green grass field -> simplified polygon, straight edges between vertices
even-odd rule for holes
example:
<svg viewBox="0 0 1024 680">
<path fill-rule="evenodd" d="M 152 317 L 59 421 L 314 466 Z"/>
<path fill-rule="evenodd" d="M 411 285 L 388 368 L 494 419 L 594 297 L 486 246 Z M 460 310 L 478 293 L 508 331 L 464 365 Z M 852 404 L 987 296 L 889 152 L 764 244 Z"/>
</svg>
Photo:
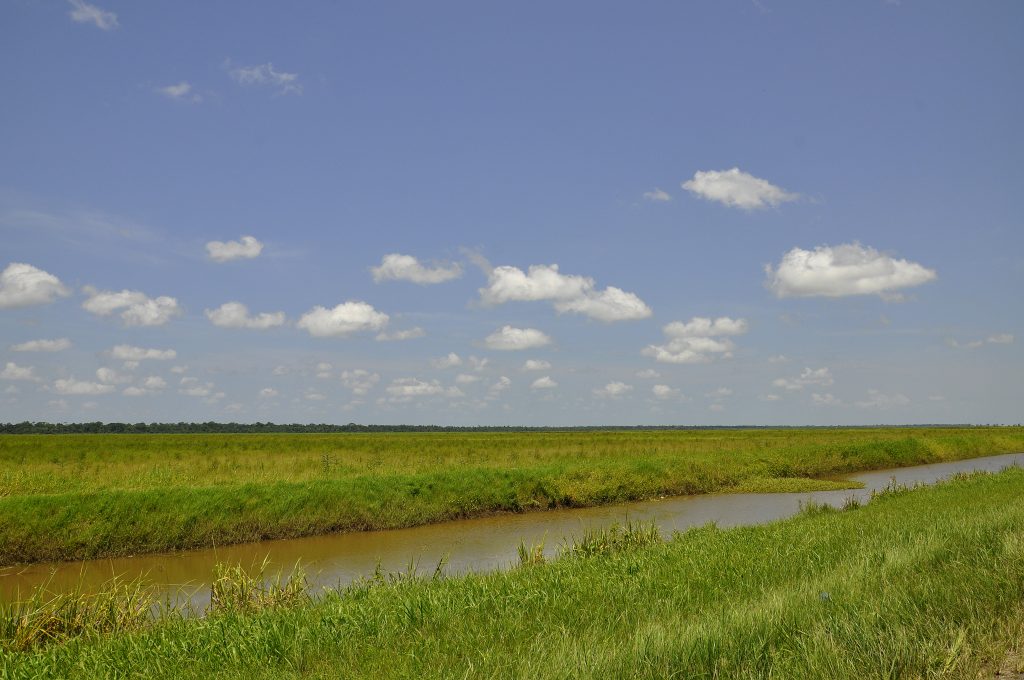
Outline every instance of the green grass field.
<svg viewBox="0 0 1024 680">
<path fill-rule="evenodd" d="M 1012 469 L 999 474 L 964 476 L 931 488 L 885 492 L 866 505 L 838 511 L 813 507 L 796 517 L 768 525 L 722 530 L 704 526 L 662 542 L 643 527 L 594 535 L 553 563 L 527 564 L 511 571 L 446 579 L 376 579 L 313 599 L 285 586 L 272 598 L 237 597 L 202 619 L 172 615 L 146 626 L 131 621 L 119 632 L 86 633 L 16 652 L 11 645 L 18 612 L 0 615 L 0 677 L 293 678 L 832 678 L 974 678 L 1005 663 L 1007 650 L 1024 639 L 1024 470 Z"/>
<path fill-rule="evenodd" d="M 919 464 L 1024 450 L 1024 428 L 882 429 L 373 434 L 191 435 L 5 435 L 0 438 L 0 565 L 133 554 L 343 531 L 394 528 L 501 512 L 516 512 L 562 506 L 587 506 L 666 495 L 739 490 L 789 491 L 837 486 L 824 478 L 860 470 Z"/>
</svg>

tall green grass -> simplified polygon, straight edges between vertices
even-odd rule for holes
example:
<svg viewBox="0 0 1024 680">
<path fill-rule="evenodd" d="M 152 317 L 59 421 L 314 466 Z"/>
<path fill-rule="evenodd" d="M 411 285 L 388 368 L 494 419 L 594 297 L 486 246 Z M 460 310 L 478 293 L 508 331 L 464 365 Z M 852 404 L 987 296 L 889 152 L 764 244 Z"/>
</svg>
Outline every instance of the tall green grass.
<svg viewBox="0 0 1024 680">
<path fill-rule="evenodd" d="M 344 531 L 395 528 L 501 512 L 595 505 L 667 495 L 736 490 L 794 491 L 837 486 L 822 478 L 859 470 L 917 464 L 1024 450 L 1024 428 L 889 429 L 522 433 L 477 433 L 285 435 L 7 435 L 0 437 L 0 564 L 94 558 Z"/>
<path fill-rule="evenodd" d="M 148 628 L 111 635 L 92 631 L 58 644 L 1 653 L 0 677 L 439 678 L 836 678 L 973 678 L 981 669 L 998 667 L 1008 646 L 1024 634 L 1024 470 L 1014 469 L 999 474 L 964 476 L 931 488 L 885 492 L 866 505 L 841 511 L 813 507 L 796 517 L 769 525 L 721 530 L 709 525 L 662 541 L 641 525 L 593 534 L 557 559 L 504 572 L 444 579 L 373 579 L 327 595 L 267 609 L 235 608 L 195 620 L 171 616 Z"/>
</svg>

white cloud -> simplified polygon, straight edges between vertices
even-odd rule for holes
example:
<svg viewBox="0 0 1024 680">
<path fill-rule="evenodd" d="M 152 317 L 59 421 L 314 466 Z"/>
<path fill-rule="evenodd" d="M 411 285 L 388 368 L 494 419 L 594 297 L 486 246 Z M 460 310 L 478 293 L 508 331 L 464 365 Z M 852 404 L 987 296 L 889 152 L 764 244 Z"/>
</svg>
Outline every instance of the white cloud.
<svg viewBox="0 0 1024 680">
<path fill-rule="evenodd" d="M 260 398 L 272 398 L 278 396 L 279 393 L 276 389 L 267 387 L 260 390 L 258 394 Z"/>
<path fill-rule="evenodd" d="M 643 198 L 650 201 L 659 202 L 667 202 L 672 200 L 672 198 L 668 193 L 661 189 L 656 187 L 654 190 L 645 192 L 644 191 Z"/>
<path fill-rule="evenodd" d="M 535 380 L 531 385 L 531 389 L 553 389 L 558 387 L 558 383 L 548 376 L 544 376 Z"/>
<path fill-rule="evenodd" d="M 214 383 L 210 382 L 199 384 L 197 379 L 193 378 L 183 378 L 181 382 L 182 386 L 189 385 L 180 389 L 178 393 L 188 396 L 204 398 L 207 397 L 212 397 L 215 399 L 223 397 L 223 393 L 214 393 L 215 387 Z"/>
<path fill-rule="evenodd" d="M 296 326 L 307 331 L 314 337 L 344 337 L 360 331 L 381 331 L 387 324 L 390 318 L 387 314 L 377 311 L 369 304 L 359 301 L 349 301 L 328 309 L 318 305 L 302 316 Z"/>
<path fill-rule="evenodd" d="M 465 395 L 456 387 L 445 387 L 437 380 L 427 382 L 414 378 L 395 379 L 385 390 L 389 397 L 387 401 L 394 403 L 408 401 L 415 398 L 441 396 L 453 398 Z"/>
<path fill-rule="evenodd" d="M 667 400 L 680 397 L 682 392 L 678 389 L 672 388 L 669 385 L 657 384 L 652 387 L 652 392 L 655 398 L 662 400 Z"/>
<path fill-rule="evenodd" d="M 489 358 L 482 358 L 471 355 L 467 360 L 470 367 L 475 371 L 481 371 L 485 369 L 489 363 Z"/>
<path fill-rule="evenodd" d="M 782 398 L 778 395 L 773 393 L 769 393 L 761 397 L 760 396 L 761 400 L 771 402 L 778 401 Z"/>
<path fill-rule="evenodd" d="M 817 393 L 812 393 L 812 403 L 817 406 L 837 406 L 842 404 L 841 400 L 830 393 L 821 394 Z"/>
<path fill-rule="evenodd" d="M 143 385 L 146 389 L 155 390 L 164 389 L 167 385 L 166 381 L 161 376 L 149 376 L 144 380 Z"/>
<path fill-rule="evenodd" d="M 456 376 L 455 381 L 458 384 L 469 384 L 477 382 L 481 379 L 479 376 L 468 374 L 460 374 Z"/>
<path fill-rule="evenodd" d="M 272 374 L 276 376 L 282 376 L 287 374 L 289 370 L 286 366 L 282 365 L 278 365 L 272 370 Z"/>
<path fill-rule="evenodd" d="M 111 353 L 112 357 L 119 360 L 129 361 L 156 360 L 172 360 L 176 358 L 177 354 L 175 350 L 171 349 L 164 350 L 138 347 L 122 344 L 112 348 Z"/>
<path fill-rule="evenodd" d="M 459 366 L 463 363 L 458 354 L 451 352 L 447 356 L 431 360 L 431 365 L 437 369 L 445 369 Z"/>
<path fill-rule="evenodd" d="M 892 291 L 926 283 L 936 278 L 936 272 L 921 265 L 904 259 L 895 259 L 872 248 L 853 243 L 834 246 L 820 246 L 811 251 L 796 247 L 785 254 L 776 268 L 769 265 L 765 268 L 767 276 L 766 286 L 778 297 L 809 297 L 813 296 L 834 297 L 877 294 L 886 299 L 897 300 L 900 296 Z"/>
<path fill-rule="evenodd" d="M 39 381 L 39 378 L 35 375 L 33 366 L 20 366 L 13 362 L 7 362 L 5 368 L 0 374 L 0 379 L 7 380 Z"/>
<path fill-rule="evenodd" d="M 1000 333 L 989 337 L 983 340 L 982 339 L 961 343 L 953 339 L 949 340 L 948 343 L 951 347 L 966 349 L 975 349 L 986 344 L 1012 344 L 1015 340 L 1015 335 L 1008 333 Z"/>
<path fill-rule="evenodd" d="M 238 241 L 229 241 L 225 242 L 217 241 L 208 242 L 205 247 L 209 258 L 217 262 L 225 262 L 240 259 L 250 259 L 258 257 L 262 253 L 263 244 L 253 236 L 245 235 Z"/>
<path fill-rule="evenodd" d="M 594 280 L 588 277 L 560 274 L 557 263 L 551 265 L 531 265 L 526 273 L 514 266 L 500 266 L 489 271 L 488 286 L 479 290 L 482 303 L 489 305 L 497 305 L 512 301 L 551 301 L 559 313 L 571 312 L 583 314 L 605 322 L 640 319 L 650 317 L 653 312 L 638 296 L 615 287 L 609 287 L 600 291 L 596 289 Z"/>
<path fill-rule="evenodd" d="M 727 206 L 748 210 L 776 207 L 782 203 L 797 200 L 800 194 L 787 192 L 765 180 L 746 173 L 735 167 L 724 171 L 697 171 L 692 179 L 682 183 L 681 187 L 702 198 L 719 202 Z"/>
<path fill-rule="evenodd" d="M 505 376 L 500 376 L 498 380 L 489 387 L 489 391 L 492 393 L 499 393 L 508 389 L 511 385 L 511 379 Z"/>
<path fill-rule="evenodd" d="M 456 263 L 448 265 L 439 264 L 431 268 L 425 267 L 413 256 L 395 253 L 384 255 L 379 266 L 371 268 L 374 281 L 379 282 L 390 280 L 403 280 L 422 285 L 436 284 L 458 278 L 462 275 L 462 267 Z"/>
<path fill-rule="evenodd" d="M 605 290 L 582 297 L 566 301 L 559 301 L 554 303 L 555 308 L 559 313 L 570 312 L 579 313 L 601 321 L 608 322 L 643 319 L 652 315 L 652 310 L 638 296 L 615 287 L 609 286 Z"/>
<path fill-rule="evenodd" d="M 706 397 L 713 400 L 721 400 L 732 396 L 733 390 L 727 387 L 720 387 L 705 394 Z"/>
<path fill-rule="evenodd" d="M 896 407 L 902 407 L 910 404 L 911 400 L 903 394 L 894 394 L 888 395 L 874 389 L 869 389 L 865 400 L 855 402 L 856 406 L 863 408 L 873 408 L 886 409 Z"/>
<path fill-rule="evenodd" d="M 80 381 L 73 379 L 59 379 L 55 381 L 54 388 L 57 393 L 63 395 L 100 395 L 112 392 L 116 388 L 112 385 L 84 381 Z"/>
<path fill-rule="evenodd" d="M 216 327 L 229 328 L 266 329 L 283 325 L 285 321 L 285 312 L 262 313 L 255 315 L 250 315 L 247 306 L 239 302 L 228 302 L 213 310 L 205 309 L 205 315 Z"/>
<path fill-rule="evenodd" d="M 415 328 L 390 332 L 381 332 L 376 337 L 376 341 L 403 341 L 422 337 L 426 335 L 425 331 L 419 327 L 413 327 Z"/>
<path fill-rule="evenodd" d="M 185 366 L 174 366 L 170 368 L 170 372 L 176 374 L 180 375 L 186 373 L 189 367 Z M 173 351 L 172 349 L 168 351 Z"/>
<path fill-rule="evenodd" d="M 132 397 L 140 396 L 144 396 L 150 394 L 150 391 L 140 387 L 134 386 L 130 386 L 122 389 L 122 395 Z"/>
<path fill-rule="evenodd" d="M 817 369 L 812 369 L 806 366 L 799 376 L 794 378 L 781 378 L 774 380 L 772 384 L 776 387 L 791 391 L 800 390 L 809 385 L 830 386 L 834 381 L 829 368 L 825 367 Z"/>
<path fill-rule="evenodd" d="M 304 399 L 311 401 L 322 401 L 328 399 L 325 395 L 311 390 L 306 392 L 303 396 Z"/>
<path fill-rule="evenodd" d="M 661 377 L 661 374 L 657 371 L 653 369 L 646 369 L 635 372 L 635 377 L 642 379 L 656 379 Z"/>
<path fill-rule="evenodd" d="M 61 338 L 52 340 L 46 339 L 33 340 L 18 344 L 11 345 L 9 349 L 16 352 L 56 352 L 66 350 L 71 348 L 72 344 L 70 340 L 66 338 Z"/>
<path fill-rule="evenodd" d="M 183 80 L 182 82 L 162 87 L 155 88 L 156 92 L 171 99 L 178 100 L 186 97 L 192 90 L 191 84 Z M 197 102 L 201 100 L 200 95 L 194 95 L 190 98 L 193 102 Z"/>
<path fill-rule="evenodd" d="M 121 317 L 126 326 L 156 326 L 165 324 L 174 316 L 180 315 L 182 311 L 175 298 L 167 296 L 151 298 L 139 291 L 123 290 L 119 292 L 107 291 L 100 291 L 88 285 L 83 290 L 89 298 L 81 306 L 91 313 L 101 316 L 108 316 L 121 309 Z"/>
<path fill-rule="evenodd" d="M 343 371 L 341 375 L 341 381 L 344 386 L 352 390 L 354 395 L 366 395 L 380 380 L 379 374 L 362 369 L 356 369 Z"/>
<path fill-rule="evenodd" d="M 725 405 L 716 402 L 711 404 L 708 408 L 712 411 L 717 412 L 721 412 L 725 410 Z"/>
<path fill-rule="evenodd" d="M 298 82 L 299 74 L 276 71 L 270 62 L 260 65 L 234 68 L 229 71 L 229 75 L 238 83 L 244 85 L 256 85 L 276 88 L 279 94 L 302 94 L 303 90 L 302 84 Z"/>
<path fill-rule="evenodd" d="M 103 30 L 112 30 L 119 27 L 117 16 L 114 12 L 101 9 L 82 0 L 69 0 L 72 10 L 68 13 L 74 22 L 81 23 L 91 23 Z"/>
<path fill-rule="evenodd" d="M 0 275 L 0 309 L 8 309 L 50 303 L 59 297 L 67 296 L 71 293 L 56 276 L 28 264 L 15 262 L 9 264 Z"/>
<path fill-rule="evenodd" d="M 705 317 L 694 317 L 688 322 L 675 321 L 663 327 L 663 331 L 669 339 L 665 345 L 650 345 L 642 350 L 642 354 L 663 363 L 672 363 L 685 364 L 710 362 L 716 355 L 725 358 L 731 357 L 735 344 L 727 337 L 747 333 L 748 327 L 746 320 L 721 317 L 713 320 Z"/>
<path fill-rule="evenodd" d="M 781 355 L 776 355 L 768 358 L 768 362 L 772 364 L 776 364 L 787 363 L 791 360 L 786 357 L 787 356 Z"/>
<path fill-rule="evenodd" d="M 132 381 L 132 377 L 119 373 L 115 370 L 107 367 L 102 367 L 96 370 L 97 379 L 102 383 L 107 384 L 120 384 L 127 383 Z"/>
<path fill-rule="evenodd" d="M 551 363 L 545 360 L 540 360 L 530 359 L 525 361 L 521 369 L 523 371 L 536 371 L 547 370 L 551 368 Z"/>
<path fill-rule="evenodd" d="M 625 395 L 634 389 L 632 386 L 618 381 L 607 383 L 603 388 L 595 388 L 592 392 L 595 396 L 603 398 L 617 398 Z"/>
<path fill-rule="evenodd" d="M 517 328 L 506 325 L 485 338 L 485 343 L 488 348 L 495 350 L 523 350 L 541 347 L 550 344 L 551 338 L 539 330 L 531 328 Z"/>
</svg>

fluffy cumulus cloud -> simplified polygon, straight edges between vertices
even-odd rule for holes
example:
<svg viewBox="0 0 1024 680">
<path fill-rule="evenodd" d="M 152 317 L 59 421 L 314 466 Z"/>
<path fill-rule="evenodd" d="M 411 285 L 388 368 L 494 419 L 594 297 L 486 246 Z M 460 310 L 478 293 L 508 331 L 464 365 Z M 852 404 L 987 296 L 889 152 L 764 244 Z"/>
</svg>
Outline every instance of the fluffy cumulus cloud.
<svg viewBox="0 0 1024 680">
<path fill-rule="evenodd" d="M 543 376 L 533 381 L 530 388 L 536 390 L 541 389 L 553 389 L 558 387 L 558 383 L 549 376 Z"/>
<path fill-rule="evenodd" d="M 599 291 L 591 277 L 561 274 L 557 265 L 531 265 L 526 272 L 514 266 L 500 266 L 490 270 L 487 287 L 480 289 L 481 301 L 487 305 L 496 305 L 514 301 L 550 301 L 559 313 L 580 313 L 605 322 L 641 319 L 649 317 L 653 311 L 636 295 L 612 286 Z"/>
<path fill-rule="evenodd" d="M 34 372 L 34 367 L 30 366 L 20 366 L 13 362 L 7 362 L 3 371 L 0 371 L 0 379 L 7 380 L 32 381 L 38 381 L 39 379 Z"/>
<path fill-rule="evenodd" d="M 67 338 L 60 338 L 58 339 L 42 339 L 29 341 L 9 346 L 11 351 L 20 352 L 56 352 L 69 349 L 72 345 L 71 341 Z"/>
<path fill-rule="evenodd" d="M 525 361 L 521 369 L 523 371 L 536 371 L 547 370 L 551 368 L 551 363 L 545 360 L 530 359 Z"/>
<path fill-rule="evenodd" d="M 489 349 L 510 351 L 531 349 L 540 347 L 550 344 L 551 338 L 540 330 L 532 328 L 518 328 L 506 325 L 485 338 L 485 344 Z"/>
<path fill-rule="evenodd" d="M 54 390 L 60 395 L 89 396 L 107 394 L 115 390 L 114 386 L 110 384 L 82 381 L 72 379 L 59 379 L 54 382 Z"/>
<path fill-rule="evenodd" d="M 436 380 L 428 382 L 413 378 L 401 378 L 394 381 L 384 389 L 388 396 L 386 401 L 394 403 L 406 402 L 414 399 L 426 397 L 448 397 L 453 398 L 465 395 L 456 387 L 446 387 Z"/>
<path fill-rule="evenodd" d="M 250 315 L 247 306 L 239 302 L 228 302 L 215 309 L 205 309 L 205 316 L 216 326 L 226 328 L 266 329 L 283 325 L 286 321 L 284 312 L 261 313 L 256 315 Z"/>
<path fill-rule="evenodd" d="M 152 298 L 139 291 L 123 290 L 118 292 L 110 291 L 100 291 L 87 285 L 83 290 L 88 297 L 81 307 L 98 316 L 108 316 L 120 310 L 120 317 L 126 326 L 156 326 L 163 325 L 182 312 L 177 300 L 173 297 L 163 296 Z"/>
<path fill-rule="evenodd" d="M 83 0 L 69 0 L 72 10 L 68 13 L 72 20 L 78 23 L 89 23 L 101 29 L 107 31 L 118 28 L 119 24 L 116 13 L 102 9 Z"/>
<path fill-rule="evenodd" d="M 697 171 L 692 179 L 682 183 L 682 188 L 702 198 L 722 203 L 727 206 L 748 210 L 760 209 L 777 206 L 785 202 L 793 201 L 799 198 L 798 194 L 788 192 L 764 179 L 753 176 L 735 167 L 725 171 Z"/>
<path fill-rule="evenodd" d="M 431 360 L 431 365 L 437 369 L 446 369 L 460 366 L 463 362 L 457 353 L 451 352 L 447 356 L 438 358 Z"/>
<path fill-rule="evenodd" d="M 174 360 L 177 356 L 176 350 L 170 349 L 163 350 L 159 349 L 144 348 L 123 344 L 114 346 L 111 350 L 111 356 L 116 359 L 126 361 L 132 361 L 136 362 L 144 360 Z"/>
<path fill-rule="evenodd" d="M 748 325 L 744 319 L 734 319 L 727 317 L 721 317 L 714 319 L 703 317 L 694 317 L 688 322 L 677 321 L 664 326 L 663 331 L 669 340 L 663 345 L 650 345 L 642 350 L 642 354 L 663 363 L 689 364 L 711 362 L 715 357 L 730 358 L 735 345 L 729 337 L 747 333 Z"/>
<path fill-rule="evenodd" d="M 239 259 L 250 259 L 258 257 L 264 248 L 263 244 L 253 236 L 245 235 L 237 241 L 210 241 L 205 245 L 208 257 L 215 262 L 226 262 Z"/>
<path fill-rule="evenodd" d="M 652 387 L 652 393 L 655 398 L 661 400 L 668 400 L 680 397 L 682 392 L 679 389 L 673 388 L 667 385 L 657 384 Z"/>
<path fill-rule="evenodd" d="M 595 388 L 592 392 L 596 397 L 603 398 L 616 398 L 624 396 L 633 390 L 633 386 L 617 381 L 613 381 L 600 388 Z"/>
<path fill-rule="evenodd" d="M 143 385 L 146 389 L 155 390 L 164 389 L 167 385 L 166 381 L 161 376 L 149 376 L 144 380 Z"/>
<path fill-rule="evenodd" d="M 341 381 L 344 386 L 352 390 L 354 395 L 366 395 L 380 380 L 380 375 L 363 369 L 344 370 L 341 375 Z"/>
<path fill-rule="evenodd" d="M 923 284 L 934 280 L 937 275 L 935 271 L 905 259 L 896 259 L 873 248 L 853 243 L 834 246 L 820 246 L 811 251 L 796 247 L 786 253 L 776 267 L 766 266 L 767 286 L 777 297 L 836 297 L 877 294 L 887 299 L 899 299 L 898 290 Z"/>
<path fill-rule="evenodd" d="M 462 373 L 457 375 L 455 381 L 458 385 L 459 384 L 465 385 L 477 382 L 482 379 L 476 375 Z"/>
<path fill-rule="evenodd" d="M 276 70 L 271 62 L 259 65 L 238 67 L 230 69 L 229 74 L 235 81 L 242 85 L 269 87 L 275 89 L 280 94 L 303 94 L 303 85 L 298 81 L 299 75 L 295 73 L 290 73 Z"/>
<path fill-rule="evenodd" d="M 104 384 L 121 384 L 131 382 L 133 377 L 120 373 L 114 369 L 107 367 L 102 367 L 96 370 L 97 379 Z"/>
<path fill-rule="evenodd" d="M 9 309 L 50 303 L 59 297 L 68 296 L 70 292 L 57 277 L 45 271 L 28 264 L 15 262 L 8 265 L 0 275 L 0 309 Z"/>
<path fill-rule="evenodd" d="M 320 306 L 315 307 L 300 318 L 297 324 L 299 328 L 307 330 L 313 337 L 345 337 L 362 331 L 381 331 L 387 324 L 390 316 L 374 309 L 370 304 L 359 301 L 348 301 L 330 309 Z"/>
<path fill-rule="evenodd" d="M 456 263 L 448 265 L 439 264 L 432 267 L 427 267 L 421 264 L 415 257 L 408 255 L 393 253 L 384 256 L 380 265 L 371 269 L 374 281 L 379 282 L 391 280 L 400 280 L 409 281 L 421 285 L 436 284 L 458 278 L 462 275 L 462 267 Z"/>
<path fill-rule="evenodd" d="M 781 378 L 774 380 L 772 384 L 776 387 L 791 391 L 801 390 L 806 386 L 830 386 L 835 382 L 828 367 L 813 369 L 805 367 L 798 376 L 791 378 Z"/>
</svg>

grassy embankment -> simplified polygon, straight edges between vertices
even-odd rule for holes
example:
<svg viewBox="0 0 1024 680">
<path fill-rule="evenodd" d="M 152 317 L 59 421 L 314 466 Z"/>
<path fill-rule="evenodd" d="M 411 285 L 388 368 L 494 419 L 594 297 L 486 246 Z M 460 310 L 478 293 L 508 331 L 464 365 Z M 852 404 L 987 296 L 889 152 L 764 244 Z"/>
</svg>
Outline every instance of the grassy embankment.
<svg viewBox="0 0 1024 680">
<path fill-rule="evenodd" d="M 248 679 L 294 677 L 423 677 L 848 678 L 970 678 L 1001 663 L 1006 650 L 1024 639 L 1024 471 L 1015 469 L 995 475 L 970 475 L 926 489 L 883 493 L 866 506 L 837 511 L 819 508 L 771 525 L 720 530 L 710 527 L 691 530 L 664 543 L 644 528 L 593 535 L 552 563 L 528 564 L 507 572 L 442 579 L 386 579 L 371 581 L 312 599 L 284 586 L 264 597 L 242 585 L 223 587 L 222 605 L 201 620 L 172 615 L 142 627 L 132 620 L 108 633 L 87 633 L 14 652 L 17 612 L 0 612 L 0 677 L 219 677 Z"/>
<path fill-rule="evenodd" d="M 962 429 L 901 429 L 409 434 L 259 435 L 8 435 L 0 437 L 0 564 L 123 555 L 343 531 L 395 528 L 499 512 L 566 506 L 587 506 L 666 495 L 729 491 L 798 491 L 845 486 L 822 478 L 860 470 L 902 466 L 1024 450 L 1024 428 L 966 428 Z"/>
</svg>

